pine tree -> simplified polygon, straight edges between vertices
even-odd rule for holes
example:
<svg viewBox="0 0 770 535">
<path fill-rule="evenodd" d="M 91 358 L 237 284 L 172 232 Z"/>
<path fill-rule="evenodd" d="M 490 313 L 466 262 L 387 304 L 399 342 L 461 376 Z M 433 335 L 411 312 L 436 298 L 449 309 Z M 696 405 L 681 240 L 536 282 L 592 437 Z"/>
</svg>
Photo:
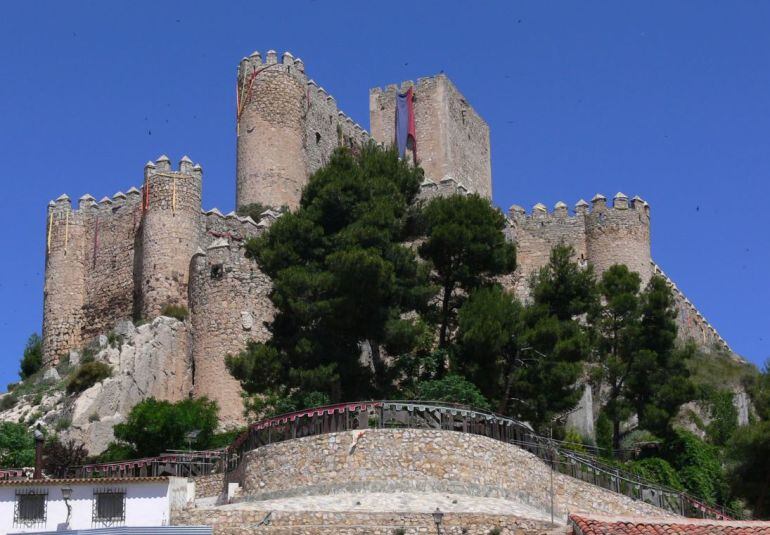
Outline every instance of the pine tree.
<svg viewBox="0 0 770 535">
<path fill-rule="evenodd" d="M 424 209 L 423 216 L 427 237 L 419 248 L 420 255 L 429 261 L 433 269 L 432 280 L 440 289 L 439 308 L 437 312 L 439 327 L 439 347 L 444 348 L 449 345 L 451 332 L 455 324 L 457 310 L 461 305 L 466 295 L 476 288 L 490 283 L 495 276 L 513 271 L 515 267 L 515 248 L 507 242 L 503 233 L 505 217 L 485 199 L 475 194 L 465 196 L 457 195 L 433 199 Z"/>
</svg>

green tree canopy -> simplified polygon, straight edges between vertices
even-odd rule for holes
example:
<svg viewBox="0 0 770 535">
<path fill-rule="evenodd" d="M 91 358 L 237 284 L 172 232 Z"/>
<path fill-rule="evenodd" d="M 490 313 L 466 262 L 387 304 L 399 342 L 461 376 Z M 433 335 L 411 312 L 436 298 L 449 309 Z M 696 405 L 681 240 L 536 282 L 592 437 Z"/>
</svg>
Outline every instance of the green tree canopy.
<svg viewBox="0 0 770 535">
<path fill-rule="evenodd" d="M 523 311 L 522 318 L 523 329 L 517 342 L 521 353 L 525 356 L 523 365 L 516 368 L 511 387 L 511 410 L 513 414 L 529 421 L 537 428 L 544 430 L 557 418 L 573 408 L 579 399 L 580 393 L 577 382 L 583 368 L 583 362 L 589 357 L 591 349 L 590 338 L 586 327 L 580 319 L 586 317 L 596 305 L 596 284 L 592 269 L 579 267 L 574 260 L 574 249 L 565 245 L 557 245 L 551 252 L 548 264 L 538 271 L 530 282 L 533 300 Z"/>
<path fill-rule="evenodd" d="M 357 154 L 341 149 L 334 153 L 329 163 L 312 175 L 302 195 L 299 209 L 278 219 L 265 235 L 248 243 L 247 250 L 273 280 L 271 299 L 277 310 L 271 326 L 272 339 L 265 343 L 251 343 L 242 353 L 226 358 L 231 373 L 240 380 L 246 392 L 263 396 L 256 406 L 264 408 L 264 399 L 270 398 L 272 404 L 292 406 L 305 404 L 301 398 L 311 393 L 329 400 L 358 399 L 379 395 L 388 389 L 391 370 L 381 354 L 381 347 L 415 338 L 408 331 L 417 328 L 412 321 L 403 319 L 404 312 L 424 310 L 433 291 L 427 281 L 427 269 L 419 264 L 413 251 L 402 243 L 409 237 L 409 206 L 414 200 L 423 177 L 422 170 L 401 161 L 395 151 L 382 149 L 370 143 Z M 360 357 L 363 349 L 370 354 L 372 366 L 362 364 Z"/>
<path fill-rule="evenodd" d="M 209 446 L 218 422 L 218 408 L 216 402 L 204 398 L 188 399 L 174 403 L 148 398 L 133 407 L 125 422 L 115 425 L 114 430 L 115 437 L 120 441 L 132 445 L 136 455 L 141 457 L 154 456 L 170 449 L 186 449 L 188 445 L 194 449 L 205 449 Z M 197 438 L 189 444 L 185 438 L 188 433 L 195 430 L 199 431 Z M 120 450 L 119 445 L 112 448 Z M 121 450 L 123 454 L 129 453 Z"/>
<path fill-rule="evenodd" d="M 20 365 L 20 370 L 19 374 L 22 379 L 26 379 L 38 371 L 42 366 L 42 339 L 37 333 L 33 333 L 28 339 L 24 350 Z"/>
<path fill-rule="evenodd" d="M 33 435 L 24 424 L 9 422 L 0 422 L 0 467 L 5 468 L 17 468 L 33 466 L 35 459 L 35 447 Z"/>
<path fill-rule="evenodd" d="M 738 429 L 730 441 L 727 448 L 727 464 L 731 489 L 738 496 L 744 499 L 756 518 L 770 519 L 770 451 L 770 421 L 759 421 Z"/>
<path fill-rule="evenodd" d="M 435 198 L 427 204 L 422 215 L 427 236 L 419 248 L 420 255 L 430 261 L 433 269 L 432 280 L 441 289 L 439 309 L 437 314 L 439 326 L 439 347 L 445 347 L 450 343 L 449 336 L 455 321 L 456 311 L 462 303 L 463 297 L 474 289 L 489 283 L 494 276 L 510 272 L 515 269 L 515 248 L 507 242 L 503 233 L 505 217 L 485 199 L 475 194 Z"/>
</svg>

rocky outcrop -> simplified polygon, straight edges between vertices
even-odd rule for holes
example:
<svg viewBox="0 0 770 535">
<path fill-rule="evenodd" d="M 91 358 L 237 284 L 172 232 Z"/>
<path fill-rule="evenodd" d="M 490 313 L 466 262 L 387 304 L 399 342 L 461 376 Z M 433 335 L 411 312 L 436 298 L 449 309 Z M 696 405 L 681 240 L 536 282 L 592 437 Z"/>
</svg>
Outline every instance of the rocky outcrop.
<svg viewBox="0 0 770 535">
<path fill-rule="evenodd" d="M 120 321 L 109 335 L 99 336 L 83 353 L 92 353 L 95 360 L 107 363 L 112 367 L 112 376 L 76 395 L 68 396 L 63 389 L 66 379 L 57 383 L 48 370 L 40 381 L 52 383 L 45 393 L 23 395 L 12 409 L 0 413 L 0 420 L 13 421 L 26 421 L 31 425 L 40 424 L 58 431 L 63 440 L 73 439 L 84 444 L 91 454 L 101 453 L 114 438 L 112 426 L 123 421 L 136 404 L 149 397 L 173 402 L 188 398 L 192 388 L 193 373 L 191 355 L 191 339 L 189 325 L 172 318 L 160 316 L 150 323 L 136 327 L 129 321 Z M 84 358 L 82 354 L 75 354 L 72 360 L 79 362 Z"/>
</svg>

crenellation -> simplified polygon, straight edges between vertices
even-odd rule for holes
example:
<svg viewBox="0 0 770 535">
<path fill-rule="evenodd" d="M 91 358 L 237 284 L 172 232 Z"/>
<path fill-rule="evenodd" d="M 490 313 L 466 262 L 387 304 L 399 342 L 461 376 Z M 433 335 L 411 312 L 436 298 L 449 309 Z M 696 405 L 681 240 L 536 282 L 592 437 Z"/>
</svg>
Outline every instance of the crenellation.
<svg viewBox="0 0 770 535">
<path fill-rule="evenodd" d="M 144 165 L 142 188 L 133 187 L 98 201 L 88 193 L 79 198 L 75 211 L 66 193 L 49 203 L 47 211 L 43 338 L 44 361 L 47 365 L 113 327 L 117 320 L 130 317 L 153 319 L 169 304 L 189 307 L 190 348 L 187 357 L 195 360 L 194 392 L 218 400 L 226 423 L 241 423 L 240 389 L 224 367 L 224 353 L 240 351 L 248 340 L 267 340 L 267 326 L 274 313 L 269 297 L 271 282 L 245 252 L 246 240 L 262 235 L 283 214 L 283 207 L 296 208 L 308 177 L 327 162 L 335 149 L 346 146 L 353 152 L 369 141 L 388 146 L 394 141 L 396 93 L 413 88 L 418 162 L 426 172 L 418 198 L 424 202 L 436 197 L 472 193 L 492 198 L 489 127 L 444 74 L 369 90 L 370 133 L 337 107 L 336 99 L 305 73 L 304 63 L 287 51 L 280 57 L 271 49 L 264 57 L 257 51 L 241 61 L 238 68 L 236 212 L 201 208 L 202 166 L 183 155 L 175 170 L 166 154 Z M 573 246 L 580 266 L 593 265 L 599 275 L 613 263 L 623 263 L 640 273 L 645 284 L 654 272 L 664 275 L 650 257 L 650 207 L 639 195 L 630 199 L 620 191 L 609 206 L 603 194 L 594 195 L 590 204 L 581 198 L 571 211 L 563 200 L 555 203 L 551 212 L 540 202 L 529 212 L 515 204 L 509 209 L 504 233 L 517 247 L 518 268 L 514 274 L 501 281 L 521 299 L 529 299 L 527 279 L 548 262 L 551 249 L 560 242 Z M 729 350 L 725 342 L 667 276 L 674 294 L 681 336 L 705 346 Z M 236 214 L 239 207 L 257 201 L 268 207 L 257 220 Z"/>
</svg>

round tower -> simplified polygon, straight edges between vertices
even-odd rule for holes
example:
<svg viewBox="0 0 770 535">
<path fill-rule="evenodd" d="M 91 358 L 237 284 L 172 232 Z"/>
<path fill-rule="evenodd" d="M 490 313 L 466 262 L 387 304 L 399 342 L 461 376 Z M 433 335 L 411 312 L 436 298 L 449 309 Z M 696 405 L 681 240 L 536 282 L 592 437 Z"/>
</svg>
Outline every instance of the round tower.
<svg viewBox="0 0 770 535">
<path fill-rule="evenodd" d="M 613 198 L 613 207 L 607 206 L 607 199 L 601 193 L 593 197 L 591 212 L 585 215 L 587 260 L 592 264 L 598 276 L 613 264 L 625 264 L 630 270 L 639 273 L 643 286 L 647 285 L 652 273 L 650 238 L 650 220 L 648 204 L 636 196 L 631 202 L 624 193 L 619 193 Z"/>
<path fill-rule="evenodd" d="M 265 341 L 271 336 L 264 323 L 273 318 L 273 308 L 269 298 L 271 283 L 268 277 L 261 272 L 254 261 L 245 257 L 243 246 L 224 238 L 217 238 L 205 250 L 199 249 L 192 260 L 190 298 L 192 327 L 195 334 L 193 343 L 194 381 L 194 393 L 196 397 L 206 396 L 218 402 L 220 422 L 226 427 L 243 424 L 244 420 L 240 384 L 229 372 L 225 364 L 225 355 L 238 353 L 245 348 L 248 340 Z"/>
<path fill-rule="evenodd" d="M 275 50 L 267 53 L 264 63 L 258 51 L 242 61 L 238 70 L 237 129 L 237 163 L 236 207 L 257 203 L 276 208 L 286 205 L 293 208 L 298 205 L 302 189 L 307 181 L 307 166 L 305 154 L 305 128 L 304 121 L 307 103 L 307 84 L 303 64 L 287 52 L 279 64 Z"/>
<path fill-rule="evenodd" d="M 198 246 L 201 209 L 202 172 L 199 165 L 194 165 L 186 156 L 181 159 L 178 171 L 173 171 L 168 157 L 162 156 L 154 163 L 148 162 L 145 167 L 141 248 L 141 280 L 140 309 L 143 317 L 149 319 L 158 316 L 166 305 L 188 306 L 188 282 L 190 261 Z"/>
<path fill-rule="evenodd" d="M 61 356 L 81 344 L 81 333 L 85 292 L 85 236 L 82 210 L 73 212 L 69 197 L 63 195 L 50 203 L 47 216 L 46 258 L 45 271 L 43 325 L 43 362 L 45 366 L 57 364 Z"/>
</svg>

